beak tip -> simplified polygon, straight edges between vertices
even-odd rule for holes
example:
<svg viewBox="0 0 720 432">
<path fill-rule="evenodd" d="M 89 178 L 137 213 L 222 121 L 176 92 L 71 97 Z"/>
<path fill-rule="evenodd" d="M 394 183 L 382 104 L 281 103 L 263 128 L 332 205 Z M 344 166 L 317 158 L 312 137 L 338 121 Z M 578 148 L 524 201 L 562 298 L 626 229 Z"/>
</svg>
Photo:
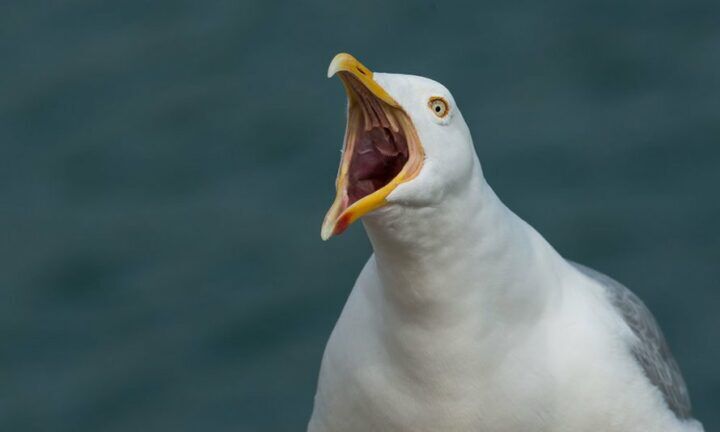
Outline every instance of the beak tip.
<svg viewBox="0 0 720 432">
<path fill-rule="evenodd" d="M 321 236 L 322 241 L 326 241 L 333 235 L 334 227 L 328 224 L 323 224 L 321 231 L 320 238 Z"/>
<path fill-rule="evenodd" d="M 347 65 L 355 65 L 360 63 L 353 56 L 347 53 L 341 52 L 336 55 L 332 60 L 328 68 L 327 77 L 330 78 L 334 76 L 338 71 L 345 70 L 350 66 Z"/>
</svg>

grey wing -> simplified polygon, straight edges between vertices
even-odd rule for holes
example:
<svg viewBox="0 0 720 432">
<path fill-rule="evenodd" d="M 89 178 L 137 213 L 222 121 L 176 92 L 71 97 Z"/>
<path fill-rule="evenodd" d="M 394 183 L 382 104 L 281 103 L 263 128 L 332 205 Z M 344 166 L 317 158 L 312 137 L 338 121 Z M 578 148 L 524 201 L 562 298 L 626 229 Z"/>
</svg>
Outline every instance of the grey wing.
<svg viewBox="0 0 720 432">
<path fill-rule="evenodd" d="M 686 385 L 679 368 L 658 325 L 650 311 L 638 297 L 623 285 L 611 278 L 590 268 L 577 263 L 571 262 L 577 269 L 606 288 L 611 302 L 640 341 L 632 349 L 632 353 L 644 371 L 650 382 L 660 390 L 668 406 L 678 418 L 686 419 L 691 417 L 691 404 Z"/>
</svg>

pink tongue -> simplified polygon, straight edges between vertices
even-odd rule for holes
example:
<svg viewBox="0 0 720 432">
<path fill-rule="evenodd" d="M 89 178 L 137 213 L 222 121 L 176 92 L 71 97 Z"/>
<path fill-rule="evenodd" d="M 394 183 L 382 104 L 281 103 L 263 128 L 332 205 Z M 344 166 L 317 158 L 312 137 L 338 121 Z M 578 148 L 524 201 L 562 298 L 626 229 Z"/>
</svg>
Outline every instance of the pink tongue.
<svg viewBox="0 0 720 432">
<path fill-rule="evenodd" d="M 368 195 L 375 191 L 375 186 L 372 180 L 360 180 L 354 184 L 352 196 L 354 197 L 353 202 L 359 199 L 364 196 Z"/>
<path fill-rule="evenodd" d="M 351 203 L 381 188 L 394 178 L 402 168 L 408 157 L 404 137 L 399 134 L 395 134 L 385 128 L 374 128 L 369 131 L 362 131 L 356 142 L 350 166 L 348 192 Z"/>
<path fill-rule="evenodd" d="M 377 128 L 361 135 L 356 143 L 355 154 L 352 162 L 351 177 L 355 180 L 364 180 L 382 176 L 386 168 L 399 153 L 394 144 L 386 134 L 385 129 Z"/>
</svg>

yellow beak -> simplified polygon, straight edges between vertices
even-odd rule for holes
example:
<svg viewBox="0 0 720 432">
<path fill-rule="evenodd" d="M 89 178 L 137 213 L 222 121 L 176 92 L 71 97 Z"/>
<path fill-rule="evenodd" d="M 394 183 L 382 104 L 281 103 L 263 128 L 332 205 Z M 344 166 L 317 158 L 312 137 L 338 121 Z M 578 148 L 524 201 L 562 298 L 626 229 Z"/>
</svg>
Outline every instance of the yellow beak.
<svg viewBox="0 0 720 432">
<path fill-rule="evenodd" d="M 330 78 L 339 72 L 346 72 L 352 75 L 357 79 L 378 98 L 392 107 L 399 108 L 399 104 L 373 79 L 373 72 L 359 62 L 356 58 L 349 54 L 345 53 L 339 53 L 332 60 L 328 68 L 327 78 Z M 347 83 L 343 80 L 348 92 L 348 97 L 352 100 L 353 96 L 347 86 Z"/>
<path fill-rule="evenodd" d="M 344 85 L 348 98 L 348 125 L 345 137 L 345 144 L 338 174 L 336 180 L 336 197 L 325 217 L 320 234 L 323 240 L 341 233 L 351 224 L 364 215 L 386 204 L 386 198 L 398 185 L 413 178 L 418 174 L 424 158 L 424 153 L 411 120 L 398 103 L 373 78 L 373 73 L 350 54 L 340 53 L 333 58 L 328 70 L 328 77 L 338 74 Z M 377 100 L 376 112 L 379 108 L 384 114 L 384 120 L 396 131 L 401 131 L 405 136 L 409 149 L 410 157 L 398 174 L 382 187 L 354 202 L 349 199 L 347 190 L 349 181 L 348 174 L 353 156 L 353 148 L 363 115 L 367 116 L 369 109 L 359 107 L 362 103 L 357 91 L 357 81 Z"/>
</svg>

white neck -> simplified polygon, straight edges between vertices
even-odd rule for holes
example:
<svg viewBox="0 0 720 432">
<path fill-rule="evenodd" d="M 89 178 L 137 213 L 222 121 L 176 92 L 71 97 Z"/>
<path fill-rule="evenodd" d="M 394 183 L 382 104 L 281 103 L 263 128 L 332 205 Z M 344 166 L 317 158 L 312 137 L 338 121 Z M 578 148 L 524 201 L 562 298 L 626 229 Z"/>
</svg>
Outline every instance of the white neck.
<svg viewBox="0 0 720 432">
<path fill-rule="evenodd" d="M 437 325 L 457 323 L 466 318 L 494 327 L 532 322 L 544 311 L 548 300 L 557 288 L 558 282 L 554 270 L 562 260 L 547 242 L 532 228 L 509 210 L 499 199 L 484 179 L 478 161 L 472 177 L 461 189 L 447 194 L 438 206 L 410 208 L 398 205 L 391 205 L 366 218 L 364 224 L 373 247 L 384 300 L 394 315 L 408 321 Z"/>
</svg>

